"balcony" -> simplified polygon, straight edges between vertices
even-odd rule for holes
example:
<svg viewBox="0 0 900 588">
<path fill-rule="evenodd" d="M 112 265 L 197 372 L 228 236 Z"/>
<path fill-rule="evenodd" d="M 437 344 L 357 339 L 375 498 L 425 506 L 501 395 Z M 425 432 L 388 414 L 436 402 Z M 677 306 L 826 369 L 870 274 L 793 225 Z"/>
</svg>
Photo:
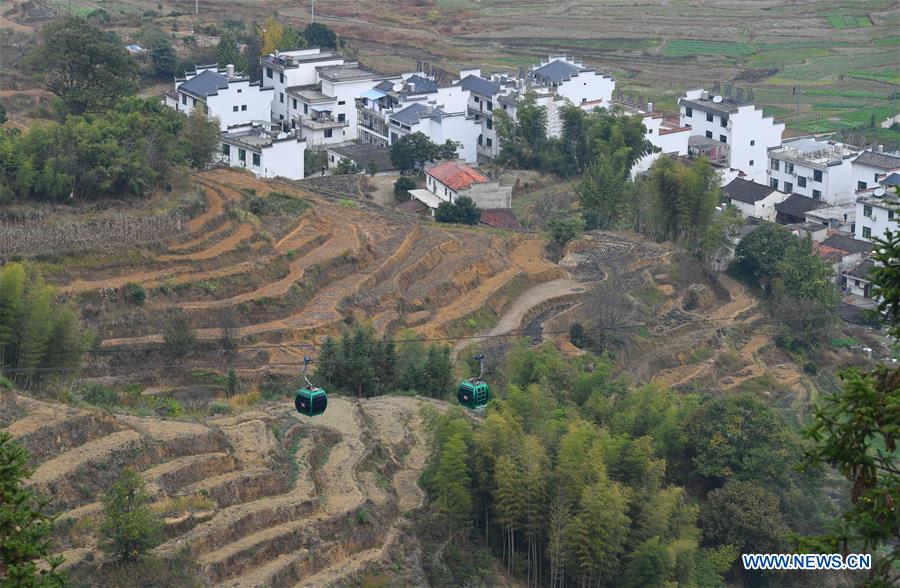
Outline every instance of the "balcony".
<svg viewBox="0 0 900 588">
<path fill-rule="evenodd" d="M 344 121 L 338 121 L 330 116 L 322 116 L 314 117 L 300 116 L 300 125 L 313 130 L 319 130 L 341 128 L 348 126 L 348 122 Z"/>
</svg>

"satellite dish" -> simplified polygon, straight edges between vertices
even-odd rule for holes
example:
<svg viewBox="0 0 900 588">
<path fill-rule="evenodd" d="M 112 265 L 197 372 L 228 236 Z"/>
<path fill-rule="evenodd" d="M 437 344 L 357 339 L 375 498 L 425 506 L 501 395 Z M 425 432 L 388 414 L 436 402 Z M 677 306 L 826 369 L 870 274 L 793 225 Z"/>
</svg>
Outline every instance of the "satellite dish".
<svg viewBox="0 0 900 588">
<path fill-rule="evenodd" d="M 713 95 L 712 101 L 715 103 L 720 103 L 723 101 L 723 97 L 720 95 L 715 95 L 714 97 Z"/>
<path fill-rule="evenodd" d="M 401 83 L 397 83 L 393 85 L 392 90 L 395 92 L 399 92 L 403 90 L 404 86 L 405 85 Z"/>
<path fill-rule="evenodd" d="M 874 190 L 873 194 L 877 197 L 881 197 L 885 195 L 885 190 L 883 187 L 879 187 Z"/>
</svg>

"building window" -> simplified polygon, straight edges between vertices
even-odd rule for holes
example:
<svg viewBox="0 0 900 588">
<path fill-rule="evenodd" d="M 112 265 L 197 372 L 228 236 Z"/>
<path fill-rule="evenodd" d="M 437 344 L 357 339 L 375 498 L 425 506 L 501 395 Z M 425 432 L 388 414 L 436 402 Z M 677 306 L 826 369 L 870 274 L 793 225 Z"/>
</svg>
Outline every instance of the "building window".
<svg viewBox="0 0 900 588">
<path fill-rule="evenodd" d="M 753 166 L 754 164 L 754 160 L 749 160 L 749 166 Z"/>
<path fill-rule="evenodd" d="M 282 73 L 279 74 L 280 83 L 283 84 L 284 84 L 284 74 Z"/>
<path fill-rule="evenodd" d="M 688 117 L 692 117 L 692 108 L 690 107 L 686 107 L 685 110 L 685 116 Z"/>
<path fill-rule="evenodd" d="M 750 140 L 750 146 L 755 146 L 755 140 Z"/>
<path fill-rule="evenodd" d="M 230 156 L 230 146 L 227 144 L 223 144 L 222 147 L 222 152 L 224 156 Z"/>
<path fill-rule="evenodd" d="M 284 120 L 284 115 L 282 114 L 279 115 L 279 120 Z"/>
<path fill-rule="evenodd" d="M 292 98 L 292 103 L 293 109 L 297 110 L 297 100 L 296 98 Z"/>
<path fill-rule="evenodd" d="M 261 155 L 257 153 L 253 153 L 252 156 L 252 162 L 253 166 L 259 167 L 261 162 Z"/>
<path fill-rule="evenodd" d="M 444 187 L 445 195 L 446 197 L 449 194 L 448 189 L 447 187 Z"/>
<path fill-rule="evenodd" d="M 181 97 L 182 104 L 185 105 L 187 104 L 187 96 L 184 94 L 182 94 Z"/>
<path fill-rule="evenodd" d="M 722 128 L 726 128 L 727 127 L 728 119 L 727 117 L 722 117 L 720 120 L 720 125 Z"/>
<path fill-rule="evenodd" d="M 823 172 L 820 170 L 814 170 L 813 173 L 813 180 L 817 182 L 822 182 L 823 178 Z"/>
<path fill-rule="evenodd" d="M 854 279 L 854 286 L 858 288 L 860 285 L 860 281 L 858 279 Z"/>
<path fill-rule="evenodd" d="M 888 220 L 893 220 L 895 215 L 895 211 L 893 210 L 888 210 Z"/>
<path fill-rule="evenodd" d="M 345 105 L 346 102 L 344 101 L 338 101 L 338 105 Z"/>
<path fill-rule="evenodd" d="M 797 179 L 798 186 L 801 187 L 805 188 L 807 183 L 807 179 L 803 176 L 799 176 Z"/>
<path fill-rule="evenodd" d="M 337 118 L 338 122 L 345 122 L 346 118 L 346 114 L 344 113 L 340 113 Z"/>
<path fill-rule="evenodd" d="M 246 111 L 247 109 L 247 105 L 242 105 L 241 108 L 242 111 Z"/>
<path fill-rule="evenodd" d="M 192 106 L 196 106 L 197 102 L 196 98 L 192 98 Z"/>
<path fill-rule="evenodd" d="M 719 137 L 719 141 L 723 143 L 727 143 L 727 137 L 724 135 L 720 135 Z"/>
<path fill-rule="evenodd" d="M 486 103 L 486 107 L 488 111 L 492 111 L 493 109 L 493 105 L 491 101 L 487 101 Z"/>
<path fill-rule="evenodd" d="M 785 182 L 784 185 L 784 191 L 787 193 L 792 193 L 793 191 L 793 184 L 790 182 Z"/>
<path fill-rule="evenodd" d="M 774 178 L 773 178 L 771 179 L 770 180 L 770 187 L 777 190 L 778 188 L 778 179 Z"/>
<path fill-rule="evenodd" d="M 491 130 L 493 125 L 492 124 L 492 119 L 486 119 L 486 123 L 487 129 Z"/>
<path fill-rule="evenodd" d="M 771 158 L 771 169 L 774 171 L 778 171 L 780 168 L 780 164 L 779 160 L 773 158 L 772 160 Z"/>
<path fill-rule="evenodd" d="M 476 104 L 479 104 L 480 102 L 480 98 L 477 96 L 473 96 L 473 99 Z"/>
<path fill-rule="evenodd" d="M 508 109 L 506 104 L 503 104 L 503 109 L 506 110 Z"/>
<path fill-rule="evenodd" d="M 324 132 L 324 137 L 327 138 L 331 138 L 333 134 L 332 129 L 325 129 Z"/>
<path fill-rule="evenodd" d="M 793 174 L 794 172 L 794 164 L 792 163 L 786 162 L 785 165 L 785 172 L 789 174 Z"/>
<path fill-rule="evenodd" d="M 483 135 L 479 134 L 477 140 L 477 144 L 478 146 L 482 146 L 483 144 Z"/>
<path fill-rule="evenodd" d="M 273 78 L 273 70 L 270 68 L 266 68 L 266 74 L 269 79 Z"/>
<path fill-rule="evenodd" d="M 712 131 L 706 131 L 705 134 L 706 137 L 711 139 L 713 135 L 712 136 Z"/>
<path fill-rule="evenodd" d="M 304 114 L 308 114 L 309 109 L 308 108 L 308 104 L 304 103 L 303 108 Z"/>
<path fill-rule="evenodd" d="M 280 103 L 284 103 L 284 93 L 279 93 L 279 97 Z"/>
<path fill-rule="evenodd" d="M 863 216 L 871 218 L 873 213 L 873 210 L 871 205 L 864 205 L 863 212 Z"/>
<path fill-rule="evenodd" d="M 714 117 L 711 113 L 707 113 L 706 118 L 707 121 L 709 122 L 713 122 L 714 118 Z"/>
<path fill-rule="evenodd" d="M 821 195 L 822 195 L 820 190 L 814 190 L 816 189 L 812 190 L 812 195 L 813 199 L 817 200 L 821 200 Z"/>
<path fill-rule="evenodd" d="M 871 236 L 871 232 L 872 232 L 870 227 L 866 227 L 864 226 L 862 230 L 862 234 L 864 238 L 870 238 Z"/>
<path fill-rule="evenodd" d="M 865 190 L 867 187 L 867 183 L 862 181 L 858 181 L 857 186 L 857 190 Z"/>
<path fill-rule="evenodd" d="M 242 93 L 242 89 L 238 88 L 237 91 L 237 93 Z"/>
<path fill-rule="evenodd" d="M 492 147 L 492 139 L 490 138 L 486 138 L 486 146 L 488 147 Z"/>
<path fill-rule="evenodd" d="M 236 104 L 234 107 L 233 105 L 233 112 L 238 112 L 239 108 Z"/>
<path fill-rule="evenodd" d="M 240 161 L 246 161 L 246 150 L 242 148 L 238 148 L 238 157 Z"/>
</svg>

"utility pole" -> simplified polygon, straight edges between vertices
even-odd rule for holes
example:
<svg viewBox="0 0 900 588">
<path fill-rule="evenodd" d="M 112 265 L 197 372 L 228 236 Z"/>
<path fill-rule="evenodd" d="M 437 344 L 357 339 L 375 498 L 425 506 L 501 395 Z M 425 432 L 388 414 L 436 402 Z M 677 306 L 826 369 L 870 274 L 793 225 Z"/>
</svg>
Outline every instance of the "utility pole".
<svg viewBox="0 0 900 588">
<path fill-rule="evenodd" d="M 315 22 L 315 4 L 316 0 L 311 0 L 311 24 Z"/>
<path fill-rule="evenodd" d="M 195 14 L 199 14 L 199 0 L 195 0 Z"/>
</svg>

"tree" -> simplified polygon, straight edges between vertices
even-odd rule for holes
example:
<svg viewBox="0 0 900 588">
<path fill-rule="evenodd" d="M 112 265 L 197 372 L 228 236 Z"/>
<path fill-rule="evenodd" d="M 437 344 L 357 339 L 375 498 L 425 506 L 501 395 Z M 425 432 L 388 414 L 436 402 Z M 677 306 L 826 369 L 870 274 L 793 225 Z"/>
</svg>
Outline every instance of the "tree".
<svg viewBox="0 0 900 588">
<path fill-rule="evenodd" d="M 697 251 L 712 219 L 718 200 L 718 175 L 706 159 L 702 159 L 690 165 L 679 163 L 669 157 L 663 156 L 656 161 L 650 171 L 650 178 L 658 205 L 660 224 L 664 238 L 683 241 Z"/>
<path fill-rule="evenodd" d="M 48 25 L 41 30 L 40 45 L 27 55 L 23 65 L 32 71 L 43 86 L 60 98 L 70 112 L 77 114 L 108 109 L 122 97 L 134 93 L 137 88 L 137 64 L 114 34 L 102 31 L 80 17 L 66 17 Z"/>
<path fill-rule="evenodd" d="M 157 544 L 162 526 L 147 506 L 151 500 L 144 487 L 144 481 L 136 471 L 128 469 L 122 472 L 118 480 L 102 497 L 104 519 L 101 525 L 101 547 L 104 552 L 116 557 L 122 562 L 129 562 L 137 559 Z"/>
<path fill-rule="evenodd" d="M 356 163 L 348 158 L 344 157 L 336 164 L 334 173 L 337 175 L 341 175 L 354 174 L 358 172 L 357 168 Z"/>
<path fill-rule="evenodd" d="M 393 142 L 390 147 L 390 155 L 392 163 L 402 172 L 415 169 L 420 169 L 426 161 L 433 161 L 436 155 L 437 148 L 425 134 L 418 132 L 405 135 L 398 140 Z"/>
<path fill-rule="evenodd" d="M 261 80 L 262 76 L 262 69 L 259 58 L 262 54 L 262 40 L 256 35 L 249 35 L 246 40 L 244 47 L 241 54 L 243 65 L 251 81 L 255 82 Z"/>
<path fill-rule="evenodd" d="M 472 508 L 470 484 L 466 457 L 468 453 L 465 433 L 458 432 L 451 435 L 441 447 L 438 467 L 434 477 L 434 485 L 438 493 L 437 505 L 440 512 L 448 521 L 454 533 L 462 534 L 466 532 L 471 523 L 471 512 Z"/>
<path fill-rule="evenodd" d="M 455 202 L 441 202 L 435 212 L 435 221 L 446 223 L 456 223 L 474 225 L 478 223 L 480 219 L 480 215 L 474 202 L 469 196 L 463 196 L 457 198 Z"/>
<path fill-rule="evenodd" d="M 177 74 L 177 66 L 178 60 L 174 49 L 169 41 L 163 37 L 155 41 L 149 48 L 150 57 L 153 68 L 153 73 L 157 76 L 171 76 Z"/>
<path fill-rule="evenodd" d="M 564 248 L 567 243 L 579 237 L 584 229 L 584 220 L 579 217 L 572 217 L 570 218 L 555 218 L 548 223 L 552 241 L 560 251 Z"/>
<path fill-rule="evenodd" d="M 879 301 L 878 310 L 889 333 L 896 340 L 900 339 L 900 230 L 896 231 L 887 230 L 883 237 L 875 237 L 874 242 L 874 253 L 872 258 L 876 265 L 870 270 L 873 284 L 872 295 L 874 299 Z M 900 215 L 900 209 L 894 211 L 895 216 Z"/>
<path fill-rule="evenodd" d="M 219 121 L 218 117 L 208 118 L 202 108 L 195 108 L 186 119 L 183 130 L 182 139 L 186 148 L 188 161 L 194 168 L 201 169 L 211 162 L 219 144 Z"/>
<path fill-rule="evenodd" d="M 435 146 L 435 158 L 443 160 L 454 160 L 459 157 L 458 150 L 462 145 L 462 144 L 449 139 L 445 143 L 439 146 Z"/>
<path fill-rule="evenodd" d="M 628 202 L 627 179 L 622 169 L 617 166 L 611 158 L 601 158 L 594 161 L 586 170 L 581 180 L 576 186 L 575 191 L 584 210 L 584 215 L 588 222 L 589 228 L 611 229 L 619 227 L 625 222 L 628 210 Z"/>
<path fill-rule="evenodd" d="M 191 325 L 188 315 L 183 310 L 179 309 L 167 318 L 163 328 L 163 336 L 164 342 L 169 352 L 176 356 L 183 356 L 192 348 L 196 340 L 197 332 Z"/>
<path fill-rule="evenodd" d="M 722 270 L 721 260 L 728 259 L 731 255 L 735 246 L 735 239 L 744 223 L 741 213 L 735 206 L 727 205 L 723 211 L 717 215 L 708 227 L 704 235 L 701 247 L 704 263 L 710 269 Z"/>
<path fill-rule="evenodd" d="M 7 113 L 5 105 L 4 106 L 1 102 L 0 105 L 0 124 L 4 124 L 7 120 Z"/>
<path fill-rule="evenodd" d="M 308 44 L 300 31 L 288 25 L 285 25 L 283 32 L 278 44 L 278 50 L 294 50 L 304 47 Z"/>
<path fill-rule="evenodd" d="M 410 199 L 409 190 L 416 189 L 416 182 L 411 178 L 402 176 L 394 182 L 394 195 L 396 200 L 401 201 L 405 201 Z"/>
<path fill-rule="evenodd" d="M 227 388 L 229 396 L 233 396 L 236 394 L 238 387 L 238 379 L 236 373 L 234 369 L 230 368 L 227 375 Z"/>
<path fill-rule="evenodd" d="M 833 281 L 834 272 L 830 264 L 820 256 L 815 253 L 811 239 L 807 238 L 793 241 L 786 251 L 778 269 L 780 277 L 780 284 L 785 294 L 801 300 L 815 303 L 818 307 L 833 308 L 839 301 L 839 295 Z"/>
<path fill-rule="evenodd" d="M 439 346 L 433 343 L 428 349 L 423 368 L 424 383 L 424 392 L 435 398 L 445 398 L 453 386 L 453 369 L 450 357 L 450 348 L 446 346 Z"/>
<path fill-rule="evenodd" d="M 379 171 L 377 163 L 374 161 L 370 161 L 365 165 L 365 170 L 368 175 L 373 177 Z"/>
<path fill-rule="evenodd" d="M 749 482 L 731 481 L 721 488 L 709 493 L 706 503 L 701 506 L 700 520 L 705 538 L 713 545 L 732 545 L 746 553 L 774 553 L 780 550 L 786 529 L 782 519 L 779 500 L 777 496 L 764 488 Z"/>
<path fill-rule="evenodd" d="M 261 54 L 266 55 L 274 53 L 279 47 L 284 31 L 284 27 L 280 20 L 270 15 L 266 21 L 264 27 L 257 27 L 257 34 L 261 41 Z"/>
<path fill-rule="evenodd" d="M 310 23 L 303 29 L 302 34 L 310 46 L 318 47 L 324 49 L 337 49 L 337 35 L 332 29 L 321 23 Z"/>
<path fill-rule="evenodd" d="M 238 71 L 245 71 L 247 66 L 247 61 L 244 55 L 240 54 L 238 38 L 233 31 L 226 29 L 220 35 L 219 42 L 216 48 L 216 59 L 218 64 L 222 66 L 231 64 L 235 66 Z"/>
<path fill-rule="evenodd" d="M 795 238 L 785 226 L 772 223 L 765 223 L 741 240 L 735 250 L 735 259 L 732 266 L 736 272 L 746 280 L 756 285 L 761 285 L 766 291 L 771 291 L 773 281 L 779 274 L 785 254 Z"/>
<path fill-rule="evenodd" d="M 29 453 L 6 432 L 0 432 L 0 489 L 0 566 L 3 570 L 3 577 L 0 581 L 2 586 L 23 586 L 49 588 L 65 586 L 65 576 L 56 571 L 64 558 L 49 555 L 54 520 L 44 512 L 48 502 L 38 497 L 25 481 L 32 473 L 27 466 Z M 45 561 L 49 567 L 39 568 L 38 561 Z"/>
<path fill-rule="evenodd" d="M 643 543 L 633 552 L 625 569 L 623 584 L 626 588 L 646 588 L 657 587 L 662 588 L 667 585 L 667 580 L 673 568 L 675 563 L 667 547 L 662 544 L 659 537 L 654 537 Z"/>
</svg>

